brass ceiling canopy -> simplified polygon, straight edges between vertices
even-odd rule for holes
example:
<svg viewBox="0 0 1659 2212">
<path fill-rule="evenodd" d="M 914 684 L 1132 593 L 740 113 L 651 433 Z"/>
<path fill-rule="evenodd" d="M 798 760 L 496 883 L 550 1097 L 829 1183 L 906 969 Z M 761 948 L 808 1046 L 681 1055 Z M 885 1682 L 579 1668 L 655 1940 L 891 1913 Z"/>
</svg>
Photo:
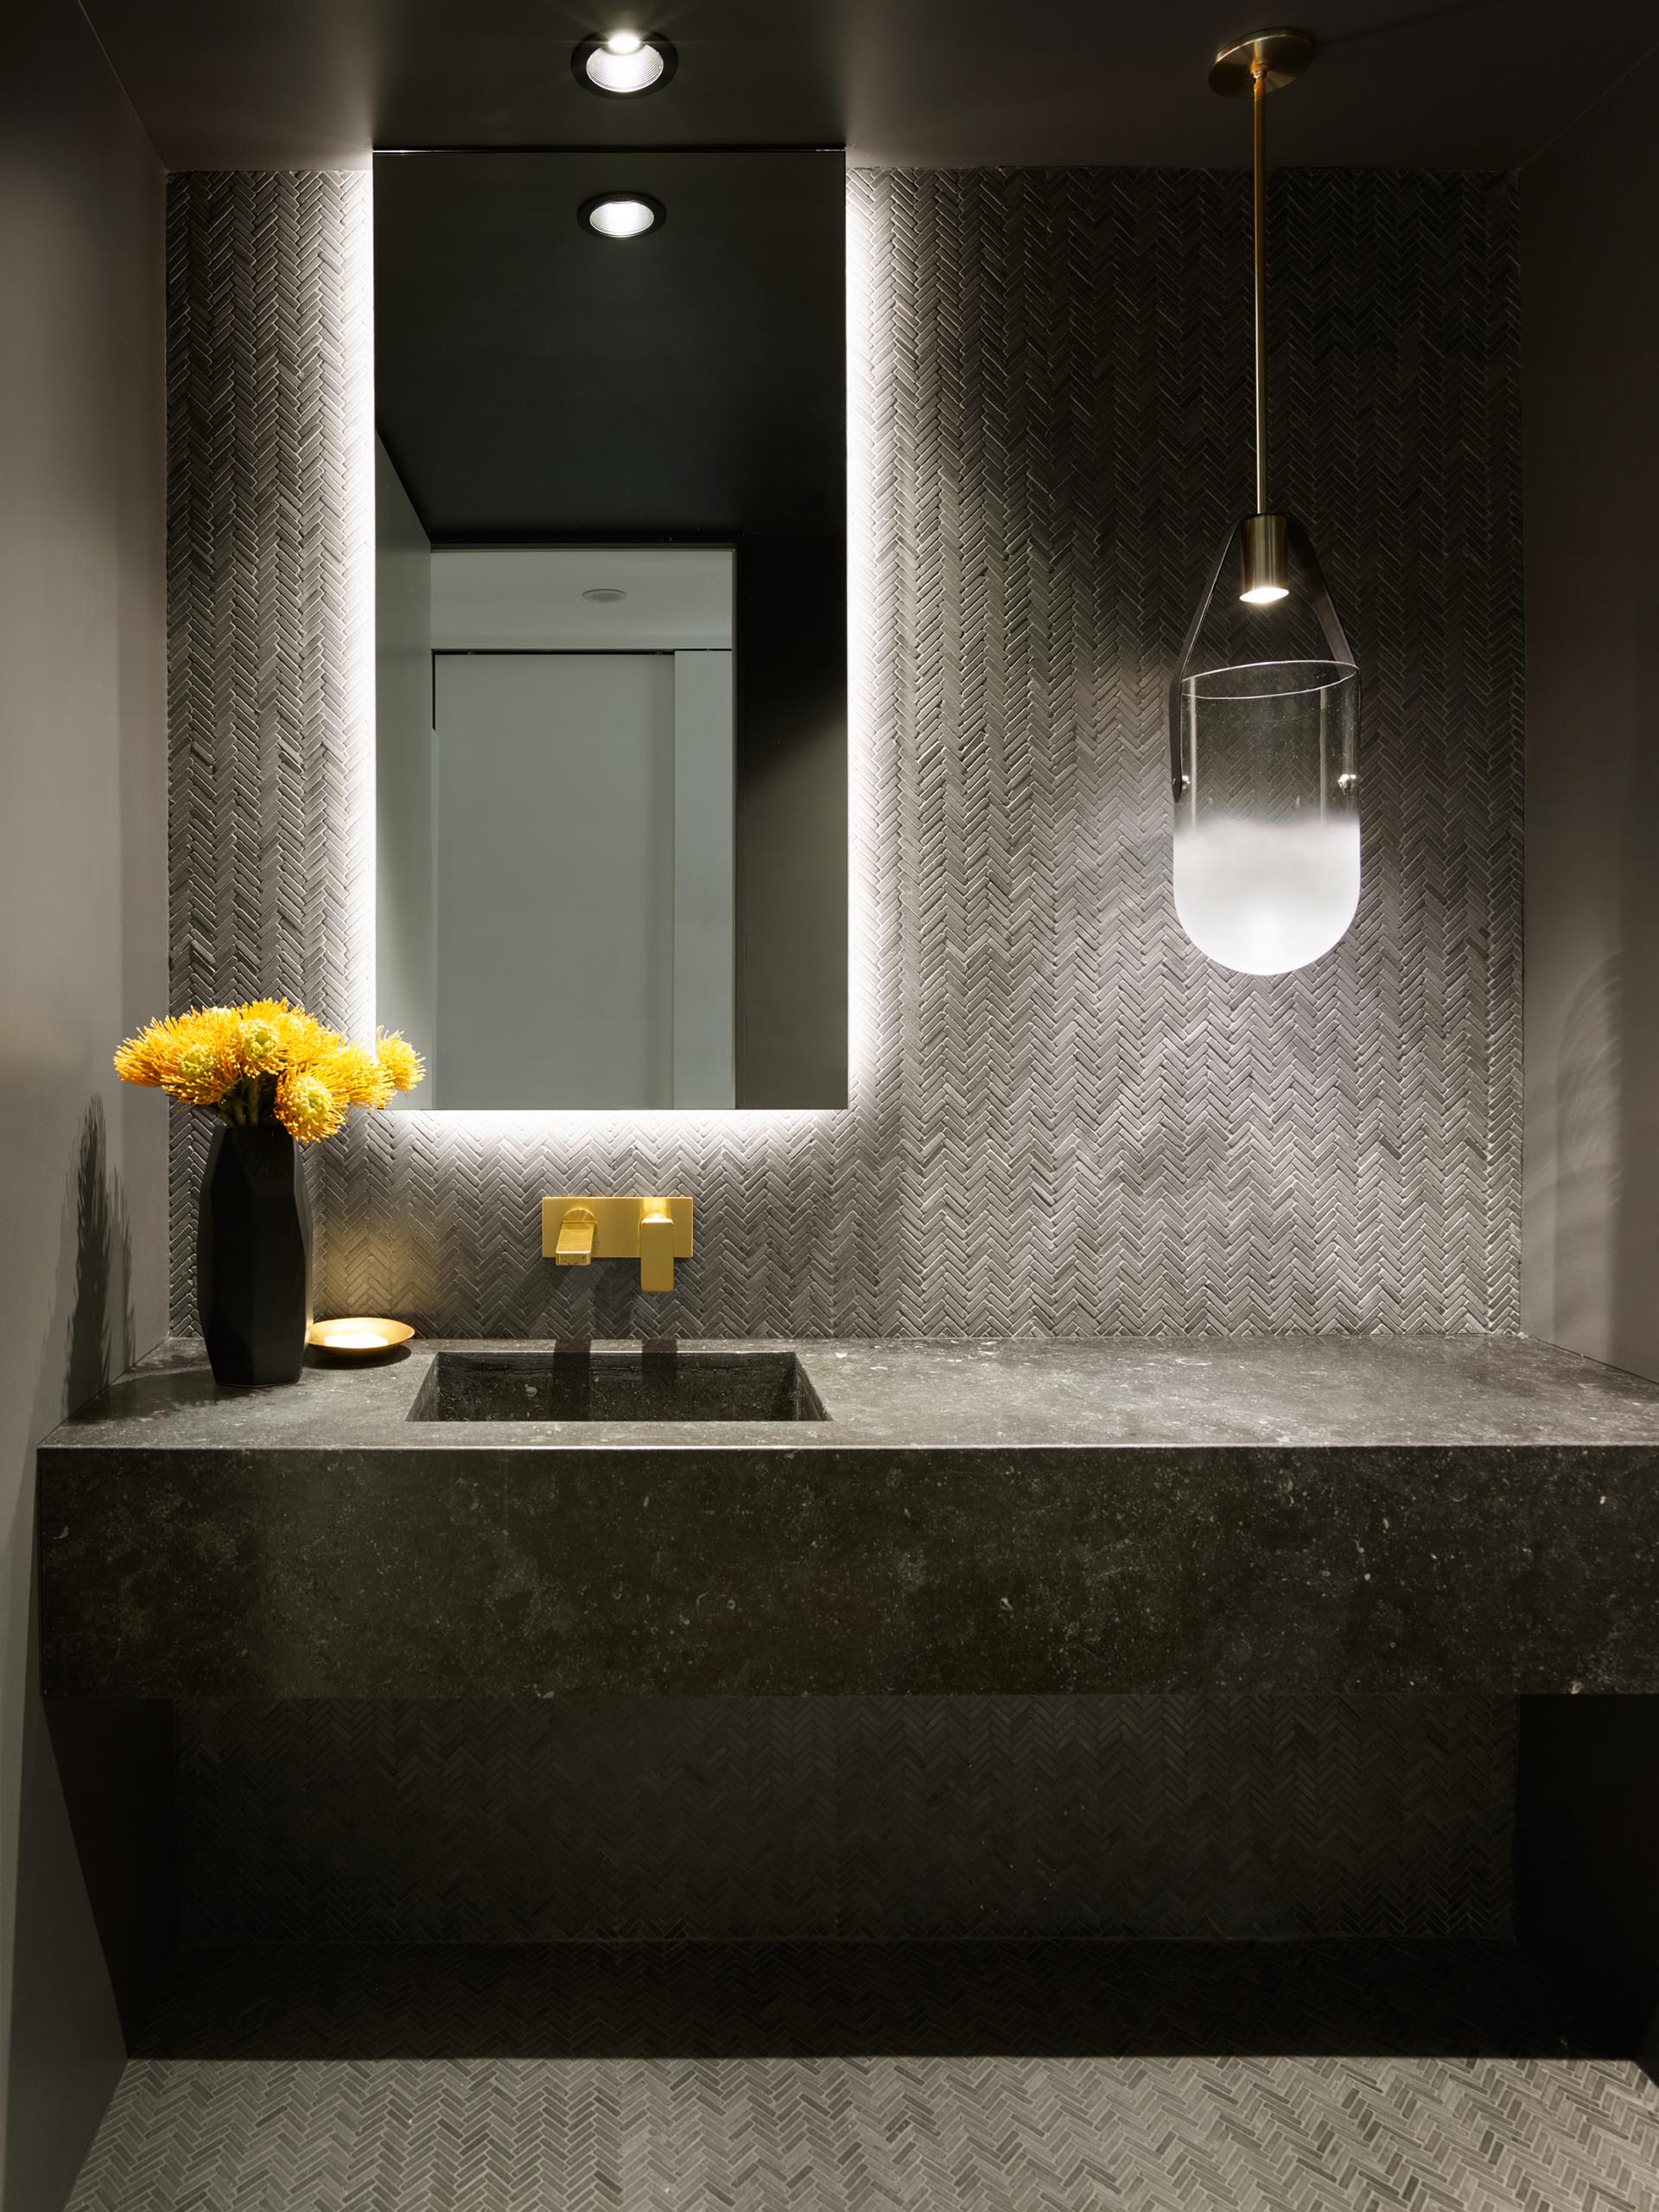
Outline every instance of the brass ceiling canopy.
<svg viewBox="0 0 1659 2212">
<path fill-rule="evenodd" d="M 1208 73 L 1211 90 L 1227 98 L 1252 92 L 1259 69 L 1268 90 L 1278 90 L 1293 81 L 1312 64 L 1317 50 L 1314 38 L 1309 33 L 1296 28 L 1279 28 L 1258 32 L 1225 46 L 1216 54 Z"/>
<path fill-rule="evenodd" d="M 1208 71 L 1211 89 L 1228 98 L 1249 92 L 1253 104 L 1253 175 L 1254 349 L 1257 517 L 1265 521 L 1277 520 L 1268 514 L 1268 355 L 1266 326 L 1267 154 L 1265 104 L 1267 93 L 1294 82 L 1312 63 L 1317 48 L 1312 35 L 1296 28 L 1283 27 L 1255 32 L 1220 49 Z M 1282 524 L 1279 529 L 1247 533 L 1244 541 L 1244 598 L 1268 603 L 1286 594 Z"/>
</svg>

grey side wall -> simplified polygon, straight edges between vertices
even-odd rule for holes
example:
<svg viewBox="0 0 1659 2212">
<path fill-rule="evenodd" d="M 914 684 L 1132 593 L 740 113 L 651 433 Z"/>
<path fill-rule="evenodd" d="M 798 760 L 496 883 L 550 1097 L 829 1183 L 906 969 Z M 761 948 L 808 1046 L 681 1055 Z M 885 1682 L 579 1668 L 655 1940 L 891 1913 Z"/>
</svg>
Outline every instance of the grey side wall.
<svg viewBox="0 0 1659 2212">
<path fill-rule="evenodd" d="M 850 180 L 852 1058 L 849 1111 L 678 1117 L 384 1116 L 310 1160 L 321 1312 L 391 1312 L 443 1334 L 1057 1333 L 1287 1329 L 1513 1329 L 1518 1321 L 1522 664 L 1515 193 L 1502 178 L 1300 170 L 1274 179 L 1280 238 L 1297 239 L 1276 321 L 1281 494 L 1312 526 L 1364 671 L 1365 887 L 1356 925 L 1336 953 L 1296 976 L 1258 982 L 1210 967 L 1182 938 L 1170 898 L 1165 684 L 1211 550 L 1248 498 L 1248 187 L 1242 175 L 1073 170 L 856 175 Z M 372 851 L 363 849 L 372 708 L 353 680 L 373 602 L 359 509 L 371 452 L 366 296 L 367 177 L 190 175 L 171 184 L 174 998 L 288 990 L 338 1021 L 367 1024 Z M 669 1187 L 696 1195 L 699 1250 L 669 1299 L 643 1300 L 622 1268 L 556 1270 L 538 1255 L 543 1193 Z M 188 1323 L 199 1128 L 175 1153 L 176 1313 Z"/>
<path fill-rule="evenodd" d="M 1651 156 L 1643 82 L 1629 78 L 1522 173 L 1522 191 L 1525 281 L 1524 423 L 1528 623 L 1525 1325 L 1531 1332 L 1650 1376 L 1659 1376 L 1659 296 L 1644 251 L 1659 221 L 1659 171 Z"/>
<path fill-rule="evenodd" d="M 162 1334 L 166 1317 L 166 1141 L 162 1103 L 118 1085 L 109 1057 L 126 1028 L 164 1007 L 166 988 L 163 486 L 163 185 L 161 169 L 77 6 L 44 0 L 11 18 L 0 86 L 0 1129 L 3 1324 L 0 1332 L 0 2201 L 6 2212 L 56 2212 L 124 2056 L 117 2014 L 82 1884 L 32 1674 L 33 1445 L 65 1410 Z"/>
</svg>

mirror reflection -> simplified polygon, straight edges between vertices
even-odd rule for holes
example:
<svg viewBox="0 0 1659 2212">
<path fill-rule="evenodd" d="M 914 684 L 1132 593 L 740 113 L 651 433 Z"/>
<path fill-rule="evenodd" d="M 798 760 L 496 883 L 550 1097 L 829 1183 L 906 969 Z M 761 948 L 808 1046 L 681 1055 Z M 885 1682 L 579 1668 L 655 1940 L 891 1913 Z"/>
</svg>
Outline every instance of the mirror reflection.
<svg viewBox="0 0 1659 2212">
<path fill-rule="evenodd" d="M 379 865 L 397 919 L 379 963 L 383 996 L 425 1014 L 430 1105 L 497 1109 L 555 1096 L 563 1107 L 731 1108 L 735 1104 L 732 556 L 728 549 L 556 549 L 435 550 L 431 561 L 431 767 L 384 744 Z"/>
<path fill-rule="evenodd" d="M 427 1046 L 428 1081 L 401 1103 L 416 1109 L 690 1109 L 845 1104 L 846 869 L 843 165 L 838 155 L 723 152 L 630 156 L 561 154 L 377 156 L 377 1014 Z"/>
</svg>

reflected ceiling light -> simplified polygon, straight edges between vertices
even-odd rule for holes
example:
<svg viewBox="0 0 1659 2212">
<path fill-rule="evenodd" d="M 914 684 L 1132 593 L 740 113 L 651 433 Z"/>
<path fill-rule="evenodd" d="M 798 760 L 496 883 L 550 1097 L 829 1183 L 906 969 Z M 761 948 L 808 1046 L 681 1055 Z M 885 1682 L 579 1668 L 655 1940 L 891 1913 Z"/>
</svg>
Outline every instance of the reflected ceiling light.
<svg viewBox="0 0 1659 2212">
<path fill-rule="evenodd" d="M 632 97 L 655 90 L 673 78 L 678 58 L 672 43 L 659 34 L 645 35 L 631 29 L 619 29 L 606 35 L 592 35 L 580 42 L 572 54 L 573 72 L 585 89 L 606 97 Z"/>
<path fill-rule="evenodd" d="M 620 191 L 601 194 L 584 201 L 577 213 L 582 225 L 598 235 L 618 239 L 639 237 L 661 226 L 666 221 L 666 210 L 661 202 L 644 194 Z"/>
<path fill-rule="evenodd" d="M 1304 30 L 1266 30 L 1222 49 L 1211 66 L 1209 82 L 1217 93 L 1252 97 L 1255 505 L 1228 533 L 1188 629 L 1169 690 L 1169 731 L 1174 810 L 1173 868 L 1175 912 L 1192 943 L 1217 964 L 1241 973 L 1275 976 L 1309 964 L 1338 943 L 1356 914 L 1361 880 L 1357 766 L 1359 705 L 1358 672 L 1307 532 L 1295 518 L 1268 511 L 1266 296 L 1266 99 L 1312 64 L 1315 42 Z M 1252 611 L 1243 650 L 1222 656 L 1225 665 L 1204 664 L 1195 650 L 1234 543 L 1241 548 L 1240 602 Z M 1308 615 L 1316 621 L 1324 653 L 1313 641 Z"/>
</svg>

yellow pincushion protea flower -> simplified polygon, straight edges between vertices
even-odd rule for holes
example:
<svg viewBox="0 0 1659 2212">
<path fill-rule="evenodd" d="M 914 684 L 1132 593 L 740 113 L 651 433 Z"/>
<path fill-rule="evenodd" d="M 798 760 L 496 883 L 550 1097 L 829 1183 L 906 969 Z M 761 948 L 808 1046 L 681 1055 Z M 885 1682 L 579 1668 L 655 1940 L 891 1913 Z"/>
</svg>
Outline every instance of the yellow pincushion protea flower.
<svg viewBox="0 0 1659 2212">
<path fill-rule="evenodd" d="M 426 1073 L 423 1057 L 397 1033 L 378 1032 L 376 1052 L 379 1067 L 391 1090 L 399 1092 L 408 1091 L 418 1086 Z"/>
<path fill-rule="evenodd" d="M 365 1045 L 347 1044 L 315 1062 L 315 1071 L 333 1090 L 350 1103 L 377 1111 L 389 1103 L 394 1090 L 373 1050 Z"/>
<path fill-rule="evenodd" d="M 183 1103 L 196 1106 L 218 1106 L 238 1079 L 235 1046 L 221 1038 L 206 1033 L 184 1045 L 176 1055 L 173 1065 L 163 1079 L 163 1087 Z"/>
<path fill-rule="evenodd" d="M 151 1023 L 135 1036 L 126 1040 L 117 1052 L 114 1063 L 118 1073 L 124 1080 L 149 1087 L 161 1087 L 175 1070 L 178 1055 L 191 1032 L 187 1020 L 176 1019 Z"/>
<path fill-rule="evenodd" d="M 192 1105 L 216 1105 L 238 1080 L 241 1072 L 235 1020 L 224 1009 L 208 1007 L 181 1018 L 153 1024 L 123 1045 L 116 1057 L 116 1069 L 126 1080 L 165 1089 L 181 1102 Z"/>
<path fill-rule="evenodd" d="M 401 1037 L 380 1035 L 372 1046 L 351 1042 L 288 1001 L 266 998 L 236 1007 L 205 1007 L 151 1024 L 121 1045 L 113 1061 L 118 1076 L 137 1084 L 163 1089 L 181 1104 L 209 1109 L 232 1127 L 280 1123 L 301 1143 L 316 1142 L 338 1132 L 351 1105 L 379 1111 L 396 1092 L 413 1088 L 425 1073 L 420 1057 Z"/>
<path fill-rule="evenodd" d="M 334 1135 L 346 1121 L 346 1102 L 316 1068 L 289 1068 L 277 1078 L 274 1103 L 276 1116 L 301 1144 L 319 1141 Z"/>
<path fill-rule="evenodd" d="M 246 1009 L 240 1017 L 238 1044 L 241 1071 L 245 1077 L 279 1073 L 286 1065 L 289 1053 L 288 1037 L 277 1009 L 257 1007 Z"/>
</svg>

